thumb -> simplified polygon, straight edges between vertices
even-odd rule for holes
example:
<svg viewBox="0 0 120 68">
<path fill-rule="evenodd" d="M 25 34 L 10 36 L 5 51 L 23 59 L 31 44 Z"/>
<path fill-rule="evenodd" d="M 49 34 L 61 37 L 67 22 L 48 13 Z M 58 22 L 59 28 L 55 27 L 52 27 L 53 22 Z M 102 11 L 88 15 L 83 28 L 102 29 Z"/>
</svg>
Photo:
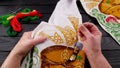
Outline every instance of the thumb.
<svg viewBox="0 0 120 68">
<path fill-rule="evenodd" d="M 38 35 L 38 37 L 32 40 L 32 44 L 35 45 L 39 44 L 43 42 L 48 38 L 44 37 L 39 37 Z"/>
</svg>

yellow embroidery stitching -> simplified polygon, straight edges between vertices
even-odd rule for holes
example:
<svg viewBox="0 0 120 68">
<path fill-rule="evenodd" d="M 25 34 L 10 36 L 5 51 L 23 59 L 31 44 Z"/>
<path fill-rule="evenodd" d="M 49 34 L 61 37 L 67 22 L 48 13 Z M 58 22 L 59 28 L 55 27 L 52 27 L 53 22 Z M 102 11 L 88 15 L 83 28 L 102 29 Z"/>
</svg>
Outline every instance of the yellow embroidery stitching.
<svg viewBox="0 0 120 68">
<path fill-rule="evenodd" d="M 79 25 L 79 19 L 75 17 L 68 17 L 68 18 L 71 22 L 73 26 L 76 31 L 76 33 L 78 33 Z"/>
<path fill-rule="evenodd" d="M 75 31 L 73 31 L 73 29 L 69 26 L 67 26 L 63 28 L 59 26 L 56 26 L 57 29 L 61 31 L 62 35 L 63 34 L 66 41 L 66 44 L 69 46 L 73 45 L 77 40 L 77 36 Z"/>
<path fill-rule="evenodd" d="M 60 35 L 56 32 L 55 32 L 53 36 L 50 36 L 42 32 L 40 32 L 39 35 L 48 37 L 48 39 L 49 39 L 55 43 L 56 44 L 62 44 L 63 42 L 63 40 Z"/>
</svg>

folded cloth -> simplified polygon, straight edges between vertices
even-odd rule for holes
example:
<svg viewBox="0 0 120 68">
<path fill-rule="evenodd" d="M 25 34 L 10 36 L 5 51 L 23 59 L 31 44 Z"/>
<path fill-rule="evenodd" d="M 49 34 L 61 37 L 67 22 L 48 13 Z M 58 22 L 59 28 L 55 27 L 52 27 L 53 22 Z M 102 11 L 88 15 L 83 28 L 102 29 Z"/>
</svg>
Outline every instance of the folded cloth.
<svg viewBox="0 0 120 68">
<path fill-rule="evenodd" d="M 46 67 L 46 63 L 41 62 L 43 61 L 42 59 L 41 61 L 41 56 L 44 56 L 44 53 L 47 57 L 47 54 L 54 54 L 58 53 L 65 56 L 62 60 L 64 61 L 65 60 L 63 59 L 68 60 L 70 56 L 69 54 L 73 54 L 70 52 L 73 51 L 75 43 L 79 40 L 80 42 L 78 35 L 77 36 L 78 30 L 78 28 L 81 23 L 82 25 L 82 19 L 76 4 L 76 0 L 60 0 L 57 4 L 54 11 L 53 12 L 48 22 L 46 22 L 42 21 L 33 31 L 32 36 L 32 38 L 37 38 L 39 36 L 46 36 L 48 39 L 44 42 L 45 43 L 39 44 L 36 46 L 34 48 L 33 54 L 29 53 L 27 57 L 25 59 L 22 65 L 23 68 L 26 66 L 26 68 L 29 68 L 31 65 L 31 68 L 44 68 L 45 65 Z M 80 53 L 76 56 L 80 58 L 78 59 L 79 61 L 82 57 L 83 59 L 81 61 L 77 62 L 78 61 L 69 64 L 70 63 L 66 63 L 74 67 L 77 65 L 74 65 L 78 63 L 78 65 L 76 66 L 83 68 L 84 66 L 84 52 L 78 52 Z M 43 62 L 48 62 L 48 61 L 49 59 L 58 61 L 60 60 L 56 60 L 61 58 L 61 56 L 56 57 L 56 58 L 55 60 L 55 56 L 50 55 L 52 57 L 47 60 L 43 60 L 45 61 Z M 53 66 L 50 68 L 55 68 L 62 67 L 62 68 L 65 66 L 61 64 L 62 65 L 56 64 L 55 66 L 50 62 L 49 64 Z M 51 47 L 54 45 L 62 45 L 60 46 Z M 65 48 L 69 47 L 67 53 L 66 51 L 67 49 Z M 57 49 L 58 48 L 58 51 L 53 51 Z M 47 51 L 46 49 L 51 49 Z M 32 57 L 29 55 L 33 55 Z M 59 49 L 60 49 L 62 50 L 59 51 Z M 62 52 L 64 53 L 59 53 Z M 42 51 L 42 55 L 41 53 Z M 43 59 L 45 59 L 44 57 Z M 32 58 L 32 62 L 31 60 Z M 66 66 L 68 66 L 67 64 Z M 46 52 L 48 53 L 45 53 Z"/>
</svg>

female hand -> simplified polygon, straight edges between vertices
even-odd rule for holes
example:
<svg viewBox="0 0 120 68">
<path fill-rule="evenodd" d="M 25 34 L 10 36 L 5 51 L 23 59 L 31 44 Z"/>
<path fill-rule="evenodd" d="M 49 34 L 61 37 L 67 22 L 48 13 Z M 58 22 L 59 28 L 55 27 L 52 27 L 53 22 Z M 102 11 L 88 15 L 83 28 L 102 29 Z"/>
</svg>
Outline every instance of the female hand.
<svg viewBox="0 0 120 68">
<path fill-rule="evenodd" d="M 33 32 L 25 32 L 21 38 L 12 51 L 13 51 L 13 53 L 18 55 L 22 57 L 25 57 L 28 52 L 32 49 L 32 47 L 45 41 L 46 39 L 46 37 L 41 37 L 37 36 L 39 37 L 35 39 L 31 38 L 31 33 Z"/>
<path fill-rule="evenodd" d="M 4 62 L 1 68 L 20 68 L 20 65 L 22 60 L 32 48 L 32 47 L 45 41 L 46 39 L 46 37 L 39 37 L 35 39 L 31 38 L 31 33 L 33 32 L 25 32 L 21 38 L 13 49 L 8 56 Z"/>
<path fill-rule="evenodd" d="M 79 34 L 81 37 L 82 38 L 82 42 L 84 46 L 83 48 L 85 52 L 88 56 L 92 54 L 100 54 L 101 52 L 101 38 L 102 34 L 99 30 L 94 24 L 90 23 L 86 22 L 88 23 L 84 23 L 80 26 L 79 30 Z"/>
<path fill-rule="evenodd" d="M 79 31 L 79 33 L 82 39 L 83 46 L 83 50 L 84 50 L 90 63 L 91 67 L 92 68 L 113 68 L 111 66 L 103 55 L 101 49 L 101 38 L 102 34 L 99 30 L 94 24 L 90 23 L 84 23 L 80 26 Z"/>
</svg>

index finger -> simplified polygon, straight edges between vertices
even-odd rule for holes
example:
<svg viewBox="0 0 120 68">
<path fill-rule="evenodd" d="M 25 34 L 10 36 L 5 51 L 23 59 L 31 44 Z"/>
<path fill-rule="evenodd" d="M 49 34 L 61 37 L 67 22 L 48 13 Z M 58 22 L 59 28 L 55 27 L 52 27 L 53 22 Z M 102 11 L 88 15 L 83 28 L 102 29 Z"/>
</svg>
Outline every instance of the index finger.
<svg viewBox="0 0 120 68">
<path fill-rule="evenodd" d="M 82 33 L 83 36 L 87 37 L 91 34 L 89 30 L 83 25 L 85 24 L 82 24 L 79 28 L 79 33 Z"/>
<path fill-rule="evenodd" d="M 101 35 L 101 33 L 99 29 L 96 27 L 98 26 L 96 26 L 92 23 L 87 22 L 82 24 L 89 30 L 91 34 L 96 35 Z"/>
</svg>

